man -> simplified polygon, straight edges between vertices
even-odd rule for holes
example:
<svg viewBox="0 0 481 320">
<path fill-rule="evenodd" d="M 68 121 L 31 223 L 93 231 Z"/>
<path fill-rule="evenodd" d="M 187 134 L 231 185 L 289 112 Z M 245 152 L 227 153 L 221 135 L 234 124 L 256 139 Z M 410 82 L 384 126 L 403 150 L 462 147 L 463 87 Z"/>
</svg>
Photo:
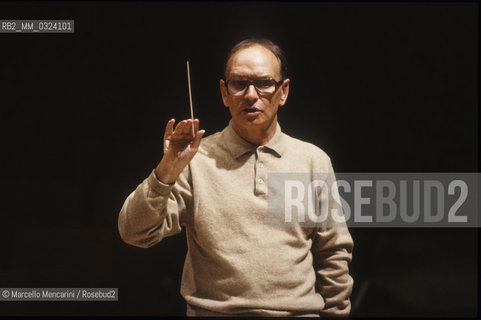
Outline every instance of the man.
<svg viewBox="0 0 481 320">
<path fill-rule="evenodd" d="M 124 242 L 141 247 L 150 247 L 166 237 L 180 232 L 183 225 L 186 229 L 188 248 L 182 278 L 181 293 L 187 303 L 187 316 L 259 315 L 264 316 L 346 316 L 350 310 L 350 296 L 353 282 L 348 272 L 353 243 L 346 226 L 306 228 L 296 225 L 286 228 L 272 226 L 267 221 L 267 174 L 274 172 L 333 172 L 329 157 L 320 149 L 311 144 L 290 137 L 282 133 L 277 121 L 278 107 L 284 105 L 288 96 L 290 80 L 286 76 L 286 59 L 280 48 L 267 39 L 247 39 L 236 45 L 229 54 L 225 68 L 225 80 L 220 80 L 220 89 L 224 105 L 229 108 L 232 117 L 228 126 L 222 131 L 201 140 L 205 130 L 199 130 L 199 120 L 183 120 L 174 128 L 174 118 L 167 123 L 164 136 L 164 154 L 159 164 L 126 200 L 119 216 L 119 230 Z M 195 137 L 192 132 L 192 123 L 195 128 Z"/>
</svg>

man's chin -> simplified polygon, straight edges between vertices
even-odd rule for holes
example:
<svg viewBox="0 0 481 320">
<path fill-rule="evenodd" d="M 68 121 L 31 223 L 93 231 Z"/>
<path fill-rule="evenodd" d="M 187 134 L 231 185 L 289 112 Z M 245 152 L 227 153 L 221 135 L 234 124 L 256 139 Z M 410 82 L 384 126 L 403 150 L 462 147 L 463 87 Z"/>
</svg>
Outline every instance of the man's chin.
<svg viewBox="0 0 481 320">
<path fill-rule="evenodd" d="M 265 122 L 262 118 L 257 116 L 258 117 L 247 117 L 243 119 L 242 123 L 248 126 L 256 126 L 262 127 L 265 123 Z"/>
</svg>

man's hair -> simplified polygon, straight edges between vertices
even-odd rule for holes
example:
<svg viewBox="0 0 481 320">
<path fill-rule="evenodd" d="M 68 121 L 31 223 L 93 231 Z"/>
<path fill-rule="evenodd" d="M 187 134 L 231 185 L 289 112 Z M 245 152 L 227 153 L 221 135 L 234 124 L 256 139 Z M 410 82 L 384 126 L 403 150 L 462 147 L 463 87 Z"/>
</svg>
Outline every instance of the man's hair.
<svg viewBox="0 0 481 320">
<path fill-rule="evenodd" d="M 273 53 L 277 58 L 279 63 L 280 69 L 281 80 L 287 79 L 287 59 L 282 49 L 277 45 L 271 41 L 267 39 L 263 38 L 250 38 L 242 41 L 236 44 L 231 50 L 227 56 L 225 60 L 224 67 L 224 75 L 227 79 L 227 65 L 231 57 L 237 52 L 243 49 L 251 47 L 257 45 L 261 46 L 267 49 Z"/>
</svg>

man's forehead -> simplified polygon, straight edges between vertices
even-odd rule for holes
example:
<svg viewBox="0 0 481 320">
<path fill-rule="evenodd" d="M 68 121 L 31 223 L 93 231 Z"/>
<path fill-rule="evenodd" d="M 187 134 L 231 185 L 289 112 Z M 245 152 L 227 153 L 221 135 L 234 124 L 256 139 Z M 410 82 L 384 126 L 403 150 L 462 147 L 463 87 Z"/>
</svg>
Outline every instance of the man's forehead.
<svg viewBox="0 0 481 320">
<path fill-rule="evenodd" d="M 280 67 L 278 59 L 271 51 L 264 47 L 259 45 L 255 45 L 241 49 L 234 54 L 229 60 L 227 66 L 228 74 L 235 74 L 237 75 L 246 73 L 254 75 L 258 74 L 264 76 L 280 76 Z"/>
</svg>

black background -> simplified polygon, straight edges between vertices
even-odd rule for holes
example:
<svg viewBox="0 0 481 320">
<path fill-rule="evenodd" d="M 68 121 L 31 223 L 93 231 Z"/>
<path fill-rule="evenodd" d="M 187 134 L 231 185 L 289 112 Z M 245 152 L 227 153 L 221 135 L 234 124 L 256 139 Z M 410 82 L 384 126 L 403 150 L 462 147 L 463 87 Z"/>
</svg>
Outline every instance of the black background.
<svg viewBox="0 0 481 320">
<path fill-rule="evenodd" d="M 0 19 L 75 19 L 75 34 L 0 34 L 0 251 L 0 287 L 119 287 L 119 302 L 2 302 L 0 315 L 121 315 L 154 316 L 183 315 L 186 307 L 178 291 L 186 247 L 184 233 L 146 250 L 123 244 L 117 230 L 117 216 L 124 200 L 160 161 L 164 126 L 170 118 L 189 118 L 185 61 L 190 58 L 195 112 L 209 135 L 224 128 L 231 116 L 221 102 L 218 86 L 225 55 L 234 44 L 247 37 L 260 36 L 269 38 L 286 50 L 291 87 L 288 103 L 279 111 L 279 122 L 286 133 L 318 145 L 331 156 L 336 172 L 477 172 L 478 96 L 478 3 L 347 3 L 235 2 L 172 3 L 126 2 L 0 2 Z M 477 229 L 371 229 L 351 229 L 355 244 L 351 273 L 355 280 L 353 296 L 353 316 L 437 316 L 474 315 L 477 310 Z"/>
</svg>

